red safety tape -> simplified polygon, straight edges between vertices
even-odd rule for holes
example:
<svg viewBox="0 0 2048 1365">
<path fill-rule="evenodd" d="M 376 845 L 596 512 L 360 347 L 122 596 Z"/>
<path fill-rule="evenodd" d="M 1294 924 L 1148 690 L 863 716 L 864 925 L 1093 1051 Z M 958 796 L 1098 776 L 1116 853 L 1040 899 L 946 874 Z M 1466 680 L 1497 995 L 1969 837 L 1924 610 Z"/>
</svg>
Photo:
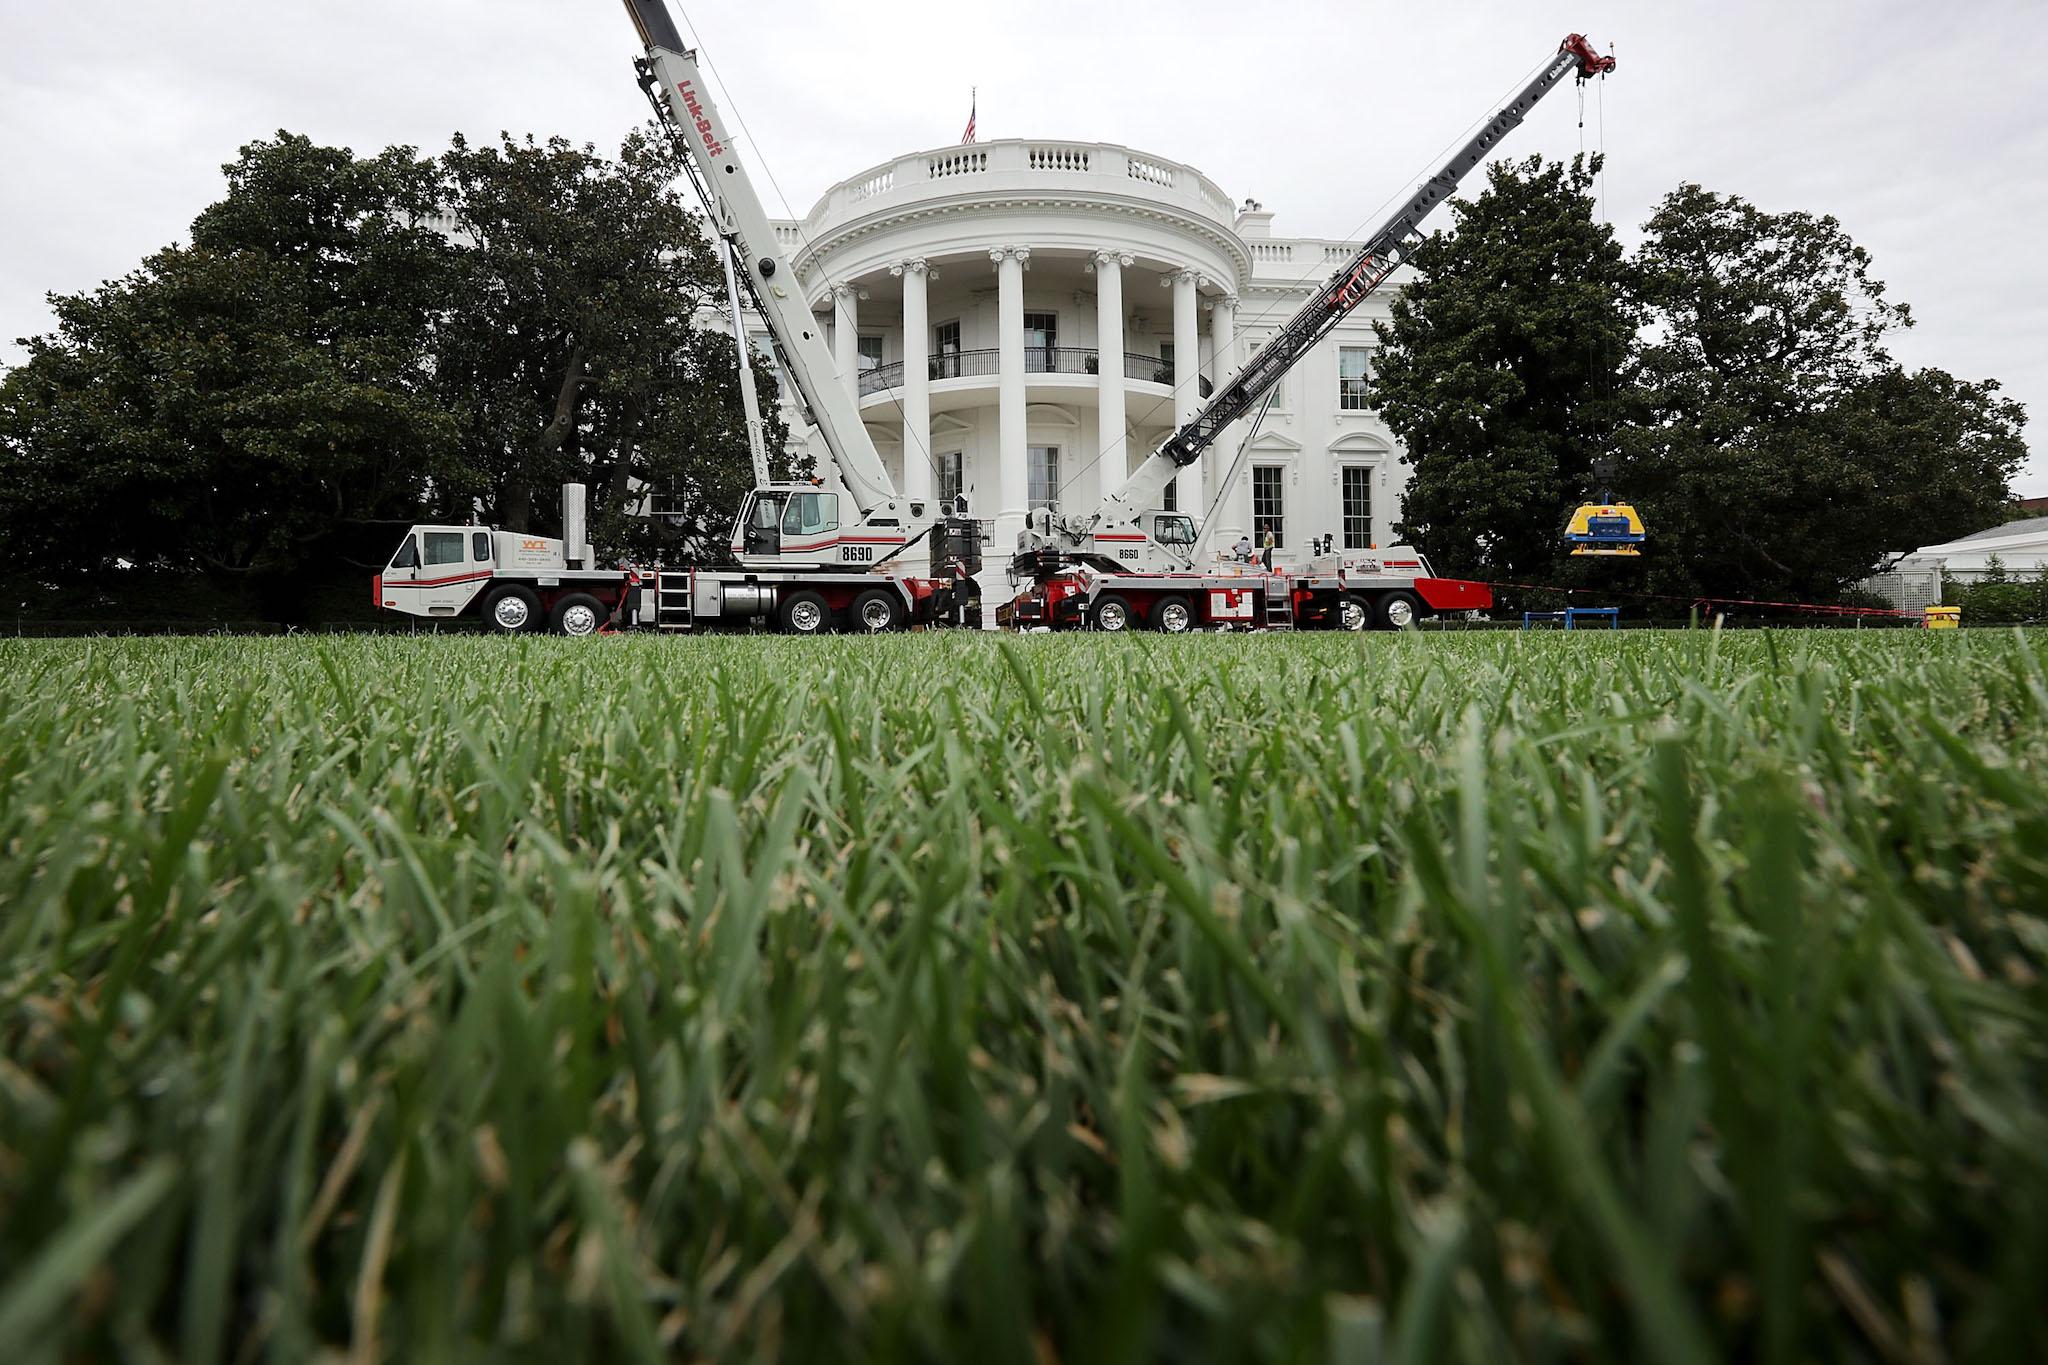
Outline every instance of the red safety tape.
<svg viewBox="0 0 2048 1365">
<path fill-rule="evenodd" d="M 1467 580 L 1495 588 L 1511 588 L 1527 590 L 1628 598 L 1639 600 L 1683 602 L 1693 606 L 1746 606 L 1775 608 L 1816 614 L 1915 620 L 1921 619 L 1921 613 L 1900 609 L 1855 607 L 1765 600 L 1659 594 L 1600 588 L 1576 588 L 1528 583 L 1479 580 Z"/>
</svg>

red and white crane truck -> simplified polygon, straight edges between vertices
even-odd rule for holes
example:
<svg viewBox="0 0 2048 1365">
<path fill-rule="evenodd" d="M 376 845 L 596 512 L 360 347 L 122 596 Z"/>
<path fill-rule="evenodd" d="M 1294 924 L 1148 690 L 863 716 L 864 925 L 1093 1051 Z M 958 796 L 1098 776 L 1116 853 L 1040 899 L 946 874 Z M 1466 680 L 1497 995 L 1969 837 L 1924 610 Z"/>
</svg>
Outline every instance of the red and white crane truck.
<svg viewBox="0 0 2048 1365">
<path fill-rule="evenodd" d="M 378 606 L 430 619 L 472 618 L 507 634 L 547 629 L 577 637 L 629 626 L 681 631 L 767 622 L 790 634 L 818 634 L 837 628 L 873 632 L 924 624 L 979 622 L 980 526 L 966 515 L 965 500 L 910 499 L 898 494 L 836 368 L 704 81 L 694 52 L 684 45 L 663 0 L 624 0 L 646 51 L 635 63 L 641 83 L 703 204 L 707 222 L 724 253 L 736 332 L 742 291 L 767 327 L 780 363 L 839 475 L 841 493 L 816 483 L 771 483 L 752 404 L 748 424 L 758 486 L 745 497 L 730 537 L 732 564 L 715 567 L 602 566 L 588 543 L 583 486 L 565 486 L 561 538 L 471 526 L 413 526 L 374 585 Z"/>
<path fill-rule="evenodd" d="M 1584 35 L 1570 34 L 1554 59 L 1405 201 L 1263 347 L 1092 512 L 1072 516 L 1037 509 L 1019 534 L 1011 570 L 1013 580 L 1031 584 L 998 612 L 1004 623 L 1023 628 L 1125 630 L 1141 625 L 1169 633 L 1223 627 L 1402 628 L 1425 615 L 1489 608 L 1492 594 L 1485 584 L 1437 577 L 1419 551 L 1404 545 L 1311 556 L 1299 572 L 1276 573 L 1211 563 L 1208 549 L 1216 522 L 1214 504 L 1200 534 L 1187 514 L 1158 510 L 1168 484 L 1248 415 L 1253 419 L 1228 473 L 1217 484 L 1219 500 L 1234 485 L 1278 382 L 1405 261 L 1420 238 L 1420 224 L 1550 90 L 1570 76 L 1583 81 L 1613 71 L 1614 58 L 1600 55 Z"/>
</svg>

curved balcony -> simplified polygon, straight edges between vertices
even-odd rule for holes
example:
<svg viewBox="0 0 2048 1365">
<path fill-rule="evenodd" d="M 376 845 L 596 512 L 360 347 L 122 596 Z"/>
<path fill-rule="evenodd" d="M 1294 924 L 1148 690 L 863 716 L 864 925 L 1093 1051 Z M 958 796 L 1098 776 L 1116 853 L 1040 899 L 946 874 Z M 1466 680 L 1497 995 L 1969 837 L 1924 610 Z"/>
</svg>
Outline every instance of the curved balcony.
<svg viewBox="0 0 2048 1365">
<path fill-rule="evenodd" d="M 820 251 L 826 251 L 842 232 L 859 231 L 877 220 L 924 212 L 939 204 L 1052 196 L 1126 207 L 1142 205 L 1232 245 L 1230 254 L 1250 259 L 1235 233 L 1236 205 L 1213 181 L 1191 166 L 1117 145 L 1014 139 L 941 148 L 907 155 L 865 170 L 827 189 L 801 223 L 778 224 L 779 240 L 801 275 Z"/>
<path fill-rule="evenodd" d="M 1025 374 L 1096 375 L 1100 373 L 1101 353 L 1097 348 L 1049 347 L 1027 347 L 1024 351 Z M 978 349 L 944 353 L 928 358 L 928 378 L 933 381 L 973 377 L 992 377 L 1000 375 L 999 349 Z M 1171 365 L 1157 356 L 1125 353 L 1123 359 L 1125 380 L 1171 386 L 1173 381 Z M 903 382 L 904 365 L 900 360 L 861 371 L 858 394 L 863 398 L 898 388 Z M 1199 385 L 1205 398 L 1212 387 L 1205 376 Z"/>
</svg>

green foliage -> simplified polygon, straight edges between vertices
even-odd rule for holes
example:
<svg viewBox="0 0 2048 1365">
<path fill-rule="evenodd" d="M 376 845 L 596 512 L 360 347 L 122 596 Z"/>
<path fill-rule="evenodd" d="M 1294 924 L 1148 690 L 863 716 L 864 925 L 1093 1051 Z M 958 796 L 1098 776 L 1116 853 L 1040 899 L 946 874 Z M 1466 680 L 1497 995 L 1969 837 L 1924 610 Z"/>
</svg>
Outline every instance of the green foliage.
<svg viewBox="0 0 2048 1365">
<path fill-rule="evenodd" d="M 1867 255 L 1830 216 L 1767 213 L 1741 199 L 1682 184 L 1656 210 L 1639 253 L 1625 261 L 1588 194 L 1597 163 L 1531 161 L 1490 166 L 1488 188 L 1471 202 L 1453 201 L 1454 230 L 1435 234 L 1414 253 L 1417 278 L 1397 295 L 1381 336 L 1375 398 L 1413 468 L 1401 527 L 1444 572 L 1584 587 L 1649 588 L 1658 592 L 1829 601 L 1891 551 L 1953 538 L 1999 522 L 2009 502 L 2008 480 L 2025 459 L 2024 412 L 1991 381 L 1966 382 L 1936 368 L 1907 373 L 1884 352 L 1884 337 L 1911 322 L 1906 307 L 1888 302 Z M 1640 561 L 1570 560 L 1559 535 L 1570 507 L 1606 491 L 1642 510 L 1651 538 Z"/>
<path fill-rule="evenodd" d="M 1607 225 L 1596 220 L 1591 190 L 1601 159 L 1576 158 L 1569 166 L 1532 159 L 1491 164 L 1486 189 L 1472 201 L 1453 201 L 1454 229 L 1434 233 L 1410 258 L 1418 277 L 1392 301 L 1390 321 L 1380 324 L 1373 398 L 1414 471 L 1403 497 L 1402 533 L 1446 573 L 1497 578 L 1556 575 L 1566 558 L 1558 537 L 1572 506 L 1600 495 L 1594 463 L 1613 452 L 1616 429 L 1628 416 L 1623 373 L 1635 327 L 1623 250 Z"/>
<path fill-rule="evenodd" d="M 517 528 L 552 517 L 555 484 L 577 476 L 593 485 L 594 530 L 614 551 L 653 550 L 656 541 L 716 541 L 750 478 L 732 338 L 692 324 L 718 270 L 656 144 L 636 134 L 615 161 L 558 141 L 473 148 L 461 139 L 438 161 L 399 147 L 368 158 L 282 132 L 225 167 L 227 194 L 194 221 L 191 244 L 157 252 L 134 273 L 88 294 L 56 299 L 57 331 L 28 341 L 28 361 L 0 378 L 0 526 L 12 569 L 50 578 L 132 569 L 242 576 L 266 586 L 287 618 L 303 612 L 308 572 L 381 564 L 399 528 L 415 520 L 483 518 Z M 671 494 L 681 525 L 628 523 L 621 509 L 632 479 Z M 785 436 L 766 379 L 772 443 Z M 424 225 L 445 220 L 458 228 L 453 240 Z"/>
<path fill-rule="evenodd" d="M 450 311 L 438 348 L 445 389 L 464 402 L 465 448 L 486 489 L 484 519 L 520 531 L 551 518 L 558 484 L 580 478 L 591 485 L 595 535 L 612 550 L 652 551 L 660 542 L 703 548 L 722 540 L 751 477 L 733 337 L 695 325 L 700 307 L 724 304 L 721 270 L 678 190 L 679 172 L 665 143 L 636 133 L 615 160 L 565 142 L 504 139 L 496 147 L 477 147 L 458 136 L 442 164 L 458 229 L 466 241 L 459 304 Z M 664 503 L 681 508 L 681 526 L 628 520 L 623 513 L 633 480 L 664 493 Z M 780 449 L 785 435 L 769 378 L 757 375 L 772 448 Z"/>
<path fill-rule="evenodd" d="M 1996 383 L 1966 384 L 1938 370 L 1903 372 L 1884 351 L 1884 337 L 1911 322 L 1907 307 L 1888 302 L 1867 255 L 1831 216 L 1766 212 L 1747 202 L 1687 184 L 1669 194 L 1647 224 L 1636 266 L 1651 325 L 1638 359 L 1643 422 L 1624 433 L 1624 482 L 1657 536 L 1651 580 L 1666 589 L 1823 600 L 1871 569 L 1885 552 L 1951 538 L 1997 522 L 2009 478 L 2026 457 L 2020 406 L 1996 397 Z"/>
<path fill-rule="evenodd" d="M 2029 576 L 2014 576 L 1996 556 L 1991 556 L 1983 577 L 1973 580 L 1964 580 L 1943 574 L 1942 602 L 1946 605 L 1961 607 L 1964 623 L 1993 624 L 2011 624 L 2048 621 L 2048 568 L 2039 569 Z"/>
<path fill-rule="evenodd" d="M 28 360 L 0 380 L 0 531 L 10 543 L 10 565 L 58 575 L 103 570 L 118 563 L 238 574 L 290 572 L 320 552 L 339 523 L 407 516 L 452 474 L 453 428 L 434 389 L 426 345 L 453 270 L 452 252 L 437 235 L 409 226 L 430 201 L 431 167 L 400 148 L 366 161 L 283 134 L 276 142 L 252 144 L 230 171 L 230 198 L 200 215 L 191 247 L 167 247 L 129 276 L 88 294 L 53 300 L 59 330 L 28 341 Z"/>
<path fill-rule="evenodd" d="M 0 1358 L 727 1359 L 2038 1360 L 2040 1267 L 2048 1257 L 2048 657 L 2038 634 L 1904 632 L 1347 637 L 191 641 L 0 646 Z"/>
</svg>

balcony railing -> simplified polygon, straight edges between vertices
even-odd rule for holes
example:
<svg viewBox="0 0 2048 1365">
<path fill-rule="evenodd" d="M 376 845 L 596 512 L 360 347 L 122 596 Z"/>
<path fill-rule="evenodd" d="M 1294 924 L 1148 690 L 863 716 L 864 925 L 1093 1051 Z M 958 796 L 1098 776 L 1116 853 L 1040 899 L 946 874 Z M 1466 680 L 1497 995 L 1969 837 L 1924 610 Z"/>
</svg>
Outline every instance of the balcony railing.
<svg viewBox="0 0 2048 1365">
<path fill-rule="evenodd" d="M 1024 370 L 1028 374 L 1096 375 L 1100 368 L 1100 352 L 1097 348 L 1047 347 L 1025 347 Z M 1000 351 L 994 348 L 943 352 L 928 359 L 927 367 L 930 380 L 996 376 L 1000 371 Z M 1172 385 L 1172 366 L 1158 356 L 1124 353 L 1124 375 L 1127 380 Z M 862 370 L 858 390 L 863 397 L 899 388 L 903 382 L 903 362 L 892 362 Z"/>
</svg>

